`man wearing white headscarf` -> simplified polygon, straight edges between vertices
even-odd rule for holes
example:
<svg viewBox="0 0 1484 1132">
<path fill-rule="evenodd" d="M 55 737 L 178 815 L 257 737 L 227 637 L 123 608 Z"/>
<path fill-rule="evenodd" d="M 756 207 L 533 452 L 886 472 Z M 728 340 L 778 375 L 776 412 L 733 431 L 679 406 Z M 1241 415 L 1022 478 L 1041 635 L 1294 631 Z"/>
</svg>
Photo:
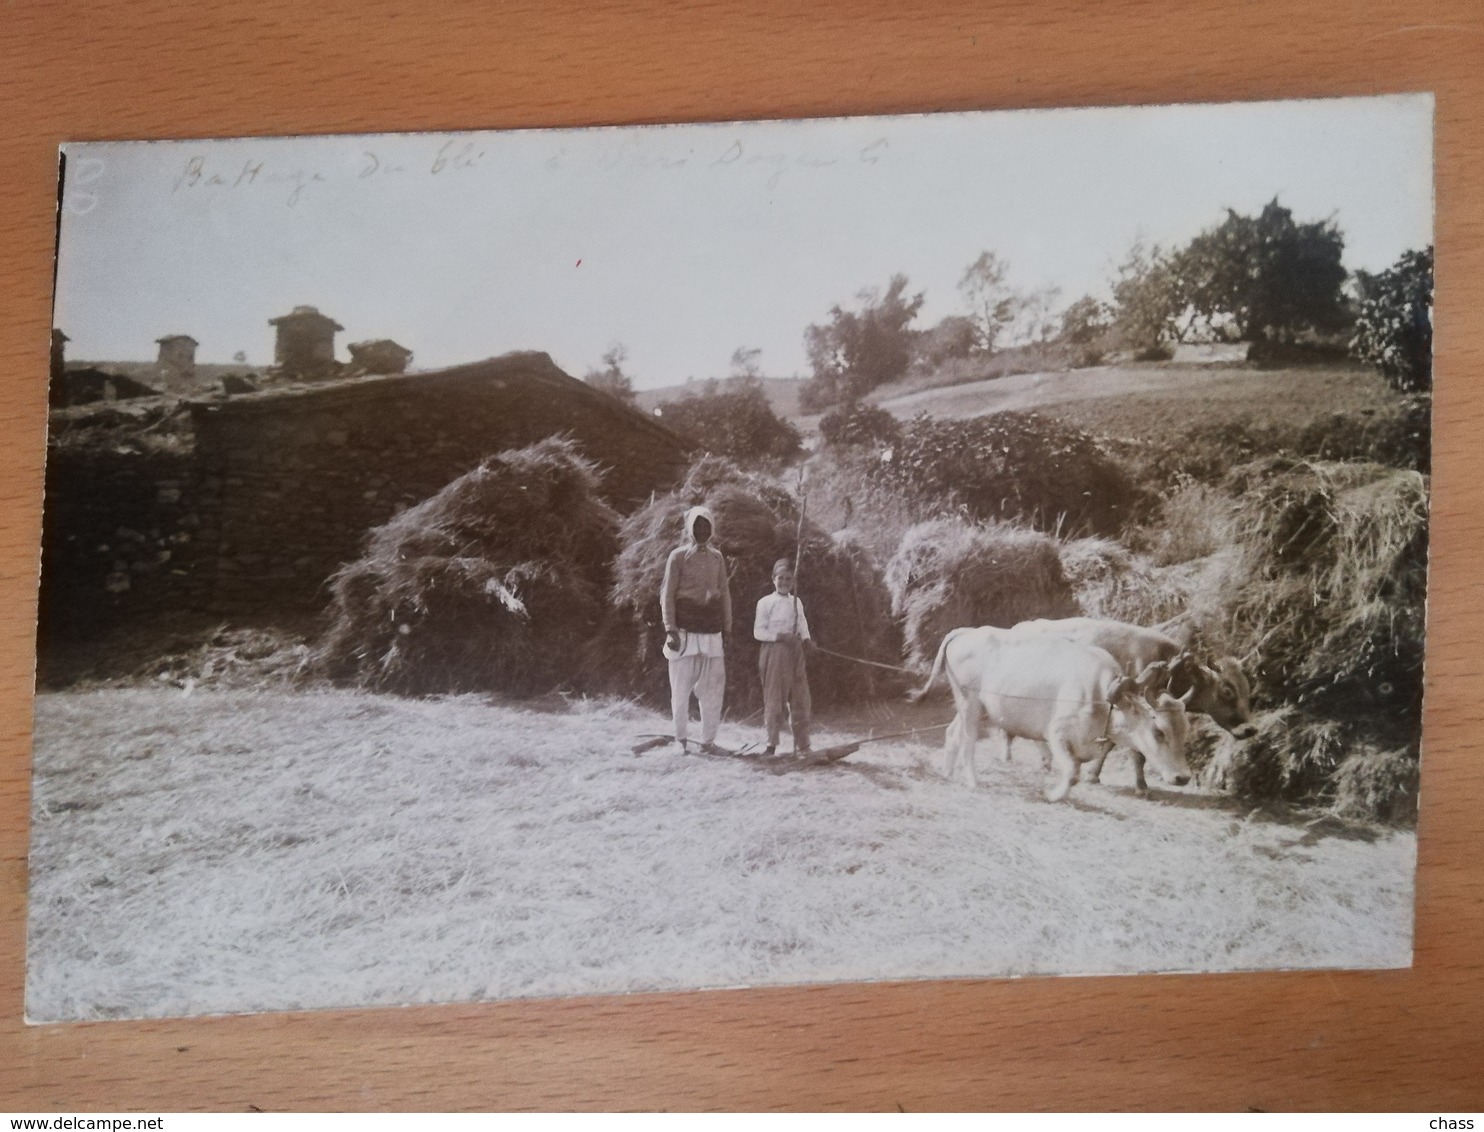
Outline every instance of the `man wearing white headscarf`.
<svg viewBox="0 0 1484 1132">
<path fill-rule="evenodd" d="M 683 750 L 688 739 L 689 701 L 693 693 L 700 704 L 702 750 L 713 751 L 722 712 L 725 684 L 723 634 L 731 632 L 732 612 L 725 558 L 713 543 L 716 519 L 709 509 L 700 505 L 685 512 L 683 541 L 668 557 L 660 596 L 666 639 L 664 653 L 668 660 L 674 733 Z"/>
</svg>

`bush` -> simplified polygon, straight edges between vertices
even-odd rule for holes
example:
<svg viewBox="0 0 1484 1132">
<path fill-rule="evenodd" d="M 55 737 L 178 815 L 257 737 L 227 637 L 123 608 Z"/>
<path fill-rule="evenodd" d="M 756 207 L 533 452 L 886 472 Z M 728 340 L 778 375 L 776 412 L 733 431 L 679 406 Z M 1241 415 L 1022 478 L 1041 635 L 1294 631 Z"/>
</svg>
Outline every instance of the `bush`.
<svg viewBox="0 0 1484 1132">
<path fill-rule="evenodd" d="M 877 478 L 921 497 L 957 500 L 972 518 L 988 521 L 1018 519 L 1046 531 L 1112 534 L 1132 513 L 1138 493 L 1123 469 L 1087 432 L 1033 413 L 1000 413 L 964 420 L 941 420 L 921 415 L 905 427 L 901 440 L 884 452 L 874 471 Z"/>
<path fill-rule="evenodd" d="M 632 407 L 636 405 L 637 395 L 632 379 L 621 367 L 627 356 L 626 348 L 621 344 L 615 344 L 603 355 L 604 369 L 589 369 L 584 379 L 586 383 L 623 403 Z"/>
<path fill-rule="evenodd" d="M 1423 391 L 1431 388 L 1432 342 L 1433 251 L 1430 246 L 1422 252 L 1408 251 L 1389 269 L 1375 276 L 1359 272 L 1361 301 L 1350 346 L 1356 358 L 1377 366 L 1388 382 L 1403 392 Z"/>
<path fill-rule="evenodd" d="M 715 543 L 728 559 L 735 631 L 727 642 L 727 711 L 742 715 L 762 705 L 757 669 L 758 647 L 750 630 L 757 601 L 772 590 L 771 571 L 776 559 L 794 556 L 800 530 L 798 501 L 774 482 L 714 456 L 698 459 L 680 487 L 629 516 L 622 525 L 611 596 L 615 610 L 604 630 L 601 651 L 593 657 L 615 692 L 642 696 L 657 705 L 668 705 L 667 669 L 661 654 L 660 590 L 667 556 L 680 543 L 683 512 L 691 506 L 705 503 L 717 517 Z M 835 541 L 807 519 L 803 524 L 798 589 L 816 642 L 836 652 L 884 663 L 898 662 L 899 639 L 879 573 L 859 548 Z M 880 671 L 817 653 L 809 659 L 809 679 L 815 703 L 821 708 L 878 694 L 883 685 Z"/>
<path fill-rule="evenodd" d="M 950 361 L 970 358 L 975 354 L 979 335 L 973 319 L 960 315 L 950 315 L 931 328 L 918 333 L 911 344 L 911 359 L 909 369 L 920 372 L 930 372 Z"/>
<path fill-rule="evenodd" d="M 808 516 L 823 529 L 834 532 L 834 537 L 861 548 L 873 562 L 884 563 L 895 554 L 903 536 L 913 526 L 933 519 L 962 517 L 952 497 L 934 499 L 921 497 L 877 476 L 874 469 L 885 449 L 869 447 L 828 447 L 808 462 Z"/>
<path fill-rule="evenodd" d="M 763 459 L 789 460 L 798 455 L 803 448 L 799 431 L 774 411 L 760 382 L 754 378 L 740 378 L 723 387 L 711 382 L 705 391 L 673 401 L 662 402 L 657 408 L 657 414 L 665 424 L 712 454 L 748 460 Z"/>
<path fill-rule="evenodd" d="M 1326 420 L 1313 422 L 1298 433 L 1291 447 L 1294 456 L 1324 461 L 1360 460 L 1424 472 L 1430 469 L 1431 397 L 1427 394 L 1412 394 L 1401 398 L 1394 404 L 1378 410 L 1365 409 L 1333 413 Z"/>
<path fill-rule="evenodd" d="M 1023 620 L 1075 616 L 1079 611 L 1065 576 L 1055 541 L 1046 535 L 1005 524 L 974 525 L 942 519 L 909 529 L 885 573 L 893 613 L 902 619 L 906 653 L 919 666 L 930 664 L 945 633 L 966 626 L 992 625 L 1008 628 Z"/>
<path fill-rule="evenodd" d="M 1348 410 L 1302 425 L 1242 419 L 1191 426 L 1158 443 L 1123 442 L 1117 447 L 1130 476 L 1145 488 L 1146 503 L 1162 501 L 1191 481 L 1214 485 L 1221 483 L 1233 468 L 1276 455 L 1290 460 L 1359 461 L 1424 472 L 1430 465 L 1431 398 L 1425 394 L 1405 396 L 1385 407 Z"/>
<path fill-rule="evenodd" d="M 822 439 L 828 444 L 842 447 L 857 446 L 892 446 L 902 438 L 902 425 L 892 414 L 875 406 L 858 402 L 852 402 L 825 413 L 818 425 Z"/>
<path fill-rule="evenodd" d="M 569 440 L 552 438 L 523 449 L 500 453 L 371 533 L 365 554 L 331 578 L 330 628 L 316 650 L 316 665 L 333 680 L 375 690 L 420 694 L 491 690 L 534 694 L 571 681 L 577 659 L 601 621 L 619 517 L 599 496 L 600 474 Z"/>
</svg>

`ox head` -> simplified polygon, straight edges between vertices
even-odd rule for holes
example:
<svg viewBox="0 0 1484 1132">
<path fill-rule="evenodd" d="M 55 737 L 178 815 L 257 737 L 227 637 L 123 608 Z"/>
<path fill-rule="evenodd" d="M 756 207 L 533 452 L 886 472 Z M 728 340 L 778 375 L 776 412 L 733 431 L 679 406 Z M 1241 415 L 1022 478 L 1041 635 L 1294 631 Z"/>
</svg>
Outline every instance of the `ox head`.
<svg viewBox="0 0 1484 1132">
<path fill-rule="evenodd" d="M 1201 664 L 1188 653 L 1183 653 L 1172 662 L 1170 688 L 1175 693 L 1186 692 L 1186 702 L 1190 711 L 1207 715 L 1220 726 L 1239 739 L 1250 738 L 1256 731 L 1251 722 L 1251 686 L 1238 661 L 1230 657 L 1219 658 L 1211 667 Z"/>
<path fill-rule="evenodd" d="M 1136 750 L 1168 781 L 1179 787 L 1191 779 L 1191 770 L 1184 756 L 1190 728 L 1185 700 L 1154 689 L 1157 680 L 1166 677 L 1166 673 L 1152 673 L 1147 669 L 1136 679 L 1121 679 L 1108 698 L 1111 705 L 1110 736 Z"/>
</svg>

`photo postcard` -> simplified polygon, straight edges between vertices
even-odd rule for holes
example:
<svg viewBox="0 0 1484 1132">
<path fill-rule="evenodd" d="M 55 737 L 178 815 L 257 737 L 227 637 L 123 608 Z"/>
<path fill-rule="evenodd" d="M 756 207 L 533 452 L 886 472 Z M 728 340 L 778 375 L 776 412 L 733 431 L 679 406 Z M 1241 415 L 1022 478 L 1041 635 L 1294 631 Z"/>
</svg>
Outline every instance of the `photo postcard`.
<svg viewBox="0 0 1484 1132">
<path fill-rule="evenodd" d="M 1427 567 L 1433 255 L 1432 96 L 471 133 L 72 143 L 62 146 L 31 799 L 26 1005 L 33 1023 L 876 980 L 1392 967 L 1411 965 Z"/>
</svg>

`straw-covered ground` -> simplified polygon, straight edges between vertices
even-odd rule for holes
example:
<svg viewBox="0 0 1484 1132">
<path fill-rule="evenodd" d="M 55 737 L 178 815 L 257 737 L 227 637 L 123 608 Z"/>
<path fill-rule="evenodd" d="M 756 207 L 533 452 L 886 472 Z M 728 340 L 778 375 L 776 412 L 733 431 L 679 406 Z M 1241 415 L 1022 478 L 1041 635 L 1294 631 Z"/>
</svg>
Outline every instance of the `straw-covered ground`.
<svg viewBox="0 0 1484 1132">
<path fill-rule="evenodd" d="M 681 756 L 672 746 L 632 755 L 636 737 L 665 729 L 657 715 L 621 700 L 498 704 L 480 696 L 413 700 L 355 692 L 132 688 L 40 695 L 37 708 L 26 1011 L 33 1020 L 90 1019 L 883 978 L 1287 967 L 1388 967 L 1410 962 L 1415 834 L 1257 809 L 1189 788 L 1133 797 L 1124 762 L 1110 762 L 1105 786 L 1076 786 L 1069 804 L 1043 801 L 1044 772 L 1033 750 L 1019 747 L 1008 764 L 981 749 L 984 785 L 973 791 L 939 778 L 936 739 L 871 744 L 837 767 L 777 774 L 744 759 Z M 737 746 L 757 735 L 725 725 L 721 739 Z"/>
</svg>

